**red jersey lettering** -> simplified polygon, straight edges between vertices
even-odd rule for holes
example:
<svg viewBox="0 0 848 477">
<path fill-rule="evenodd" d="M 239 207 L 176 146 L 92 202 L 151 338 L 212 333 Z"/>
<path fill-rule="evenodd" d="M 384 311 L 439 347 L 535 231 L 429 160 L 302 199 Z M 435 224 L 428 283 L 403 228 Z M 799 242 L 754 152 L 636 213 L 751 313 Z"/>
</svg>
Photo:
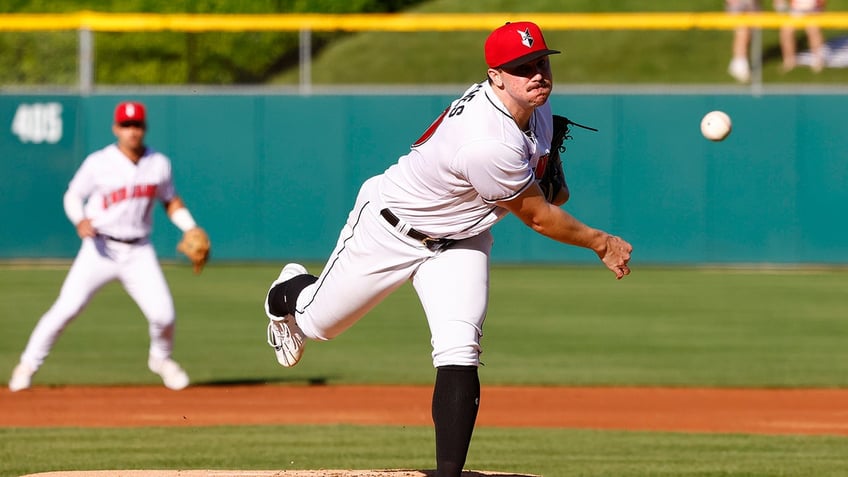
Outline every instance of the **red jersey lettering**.
<svg viewBox="0 0 848 477">
<path fill-rule="evenodd" d="M 103 208 L 105 209 L 113 205 L 123 201 L 129 198 L 151 198 L 155 197 L 157 189 L 157 185 L 153 184 L 147 184 L 143 185 L 137 185 L 133 186 L 131 192 L 126 188 L 117 189 L 104 195 L 103 202 Z"/>
</svg>

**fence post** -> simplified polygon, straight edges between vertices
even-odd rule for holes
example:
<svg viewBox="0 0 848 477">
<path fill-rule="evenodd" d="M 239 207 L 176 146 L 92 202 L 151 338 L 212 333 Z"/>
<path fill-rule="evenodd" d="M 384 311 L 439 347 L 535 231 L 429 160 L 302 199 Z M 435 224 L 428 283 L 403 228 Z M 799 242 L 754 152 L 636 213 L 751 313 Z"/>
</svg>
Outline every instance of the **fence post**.
<svg viewBox="0 0 848 477">
<path fill-rule="evenodd" d="M 301 28 L 299 36 L 299 80 L 300 94 L 307 95 L 311 94 L 311 54 L 312 50 L 311 39 L 311 30 L 308 28 Z"/>
<path fill-rule="evenodd" d="M 87 28 L 80 28 L 78 31 L 78 53 L 79 87 L 81 95 L 87 95 L 91 93 L 93 88 L 93 64 L 94 60 L 93 47 L 93 35 L 91 30 Z"/>
<path fill-rule="evenodd" d="M 762 40 L 762 29 L 758 27 L 759 28 L 752 28 L 751 40 L 750 44 L 751 54 L 752 73 L 751 82 L 751 91 L 753 96 L 762 96 L 763 85 L 762 78 L 763 53 Z"/>
</svg>

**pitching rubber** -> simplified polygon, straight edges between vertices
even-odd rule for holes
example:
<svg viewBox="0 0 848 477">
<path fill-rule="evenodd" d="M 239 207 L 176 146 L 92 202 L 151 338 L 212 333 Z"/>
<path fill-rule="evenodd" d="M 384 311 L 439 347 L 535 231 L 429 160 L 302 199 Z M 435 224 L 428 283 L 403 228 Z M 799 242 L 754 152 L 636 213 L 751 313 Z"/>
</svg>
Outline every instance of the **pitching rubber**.
<svg viewBox="0 0 848 477">
<path fill-rule="evenodd" d="M 436 471 L 430 470 L 270 470 L 125 470 L 100 470 L 96 471 L 56 471 L 25 475 L 20 477 L 278 477 L 421 477 L 433 477 Z M 509 477 L 543 477 L 532 474 L 521 474 L 471 470 L 462 472 L 462 477 L 486 477 L 490 476 Z"/>
</svg>

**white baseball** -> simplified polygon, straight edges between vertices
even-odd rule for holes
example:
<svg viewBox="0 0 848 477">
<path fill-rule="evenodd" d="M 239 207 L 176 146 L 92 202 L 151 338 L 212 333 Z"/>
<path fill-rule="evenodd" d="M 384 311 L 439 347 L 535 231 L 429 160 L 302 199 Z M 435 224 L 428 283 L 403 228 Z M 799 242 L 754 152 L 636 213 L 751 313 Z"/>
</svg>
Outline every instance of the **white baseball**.
<svg viewBox="0 0 848 477">
<path fill-rule="evenodd" d="M 703 117 L 700 125 L 703 136 L 712 141 L 722 141 L 729 135 L 732 129 L 732 123 L 730 118 L 726 113 L 716 110 L 708 113 Z"/>
</svg>

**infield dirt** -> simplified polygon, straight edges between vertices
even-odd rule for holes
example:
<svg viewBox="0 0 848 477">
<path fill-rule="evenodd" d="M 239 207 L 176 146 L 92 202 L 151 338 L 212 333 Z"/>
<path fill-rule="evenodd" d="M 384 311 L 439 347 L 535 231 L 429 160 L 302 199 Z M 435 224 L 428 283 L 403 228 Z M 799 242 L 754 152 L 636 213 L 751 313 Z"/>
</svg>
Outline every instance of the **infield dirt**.
<svg viewBox="0 0 848 477">
<path fill-rule="evenodd" d="M 37 387 L 16 393 L 0 390 L 0 427 L 64 427 L 202 426 L 219 425 L 287 424 L 432 425 L 430 409 L 432 388 L 428 386 L 335 386 L 234 385 L 230 386 L 193 386 L 177 393 L 158 386 L 122 387 L 85 387 L 81 386 Z M 523 387 L 483 386 L 477 426 L 537 427 L 731 433 L 848 435 L 848 389 L 770 389 Z"/>
</svg>

